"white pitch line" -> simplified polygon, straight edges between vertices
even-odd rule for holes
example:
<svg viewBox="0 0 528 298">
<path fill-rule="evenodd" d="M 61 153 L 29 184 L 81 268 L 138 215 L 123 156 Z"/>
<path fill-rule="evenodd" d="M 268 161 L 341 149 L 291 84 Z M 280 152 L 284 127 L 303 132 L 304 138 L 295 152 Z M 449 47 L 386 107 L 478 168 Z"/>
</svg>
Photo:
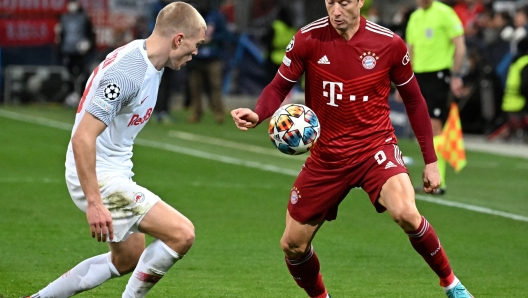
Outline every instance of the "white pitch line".
<svg viewBox="0 0 528 298">
<path fill-rule="evenodd" d="M 528 217 L 520 215 L 499 211 L 484 207 L 445 200 L 431 197 L 422 195 L 416 195 L 416 199 L 419 200 L 437 204 L 447 206 L 454 207 L 486 214 L 494 215 L 503 217 L 515 220 L 520 221 L 528 222 Z"/>
<path fill-rule="evenodd" d="M 266 171 L 293 176 L 297 176 L 299 171 L 281 168 L 273 165 L 269 165 L 251 161 L 244 160 L 232 157 L 214 154 L 194 149 L 191 149 L 165 143 L 137 138 L 135 142 L 136 144 L 144 146 L 192 156 L 230 164 L 248 167 Z M 421 195 L 416 195 L 416 199 L 427 202 L 441 205 L 463 209 L 485 214 L 493 215 L 519 221 L 528 222 L 528 217 L 511 213 L 494 210 L 489 208 L 456 202 L 443 200 Z M 44 118 L 12 112 L 0 109 L 0 116 L 25 122 L 34 123 L 64 130 L 70 130 L 73 126 L 67 123 L 51 120 Z"/>
<path fill-rule="evenodd" d="M 229 148 L 267 155 L 271 155 L 279 157 L 288 158 L 304 158 L 301 156 L 297 156 L 287 155 L 275 149 L 274 150 L 270 144 L 270 148 L 264 148 L 259 146 L 249 145 L 241 145 L 240 143 L 229 141 L 222 139 L 210 137 L 188 133 L 174 130 L 169 131 L 169 136 L 185 140 L 197 142 Z"/>
<path fill-rule="evenodd" d="M 23 178 L 9 177 L 3 177 L 5 178 L 0 178 L 0 183 L 38 183 L 51 184 L 62 183 L 63 181 L 58 179 L 48 178 L 37 178 L 27 177 Z"/>
</svg>

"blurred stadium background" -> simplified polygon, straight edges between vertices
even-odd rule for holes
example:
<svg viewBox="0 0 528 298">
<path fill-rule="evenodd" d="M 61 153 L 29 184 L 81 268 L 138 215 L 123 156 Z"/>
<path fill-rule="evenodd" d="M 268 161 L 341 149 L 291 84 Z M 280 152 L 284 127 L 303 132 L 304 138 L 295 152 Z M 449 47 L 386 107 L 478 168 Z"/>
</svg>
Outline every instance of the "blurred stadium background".
<svg viewBox="0 0 528 298">
<path fill-rule="evenodd" d="M 251 132 L 240 132 L 229 122 L 219 126 L 208 116 L 199 124 L 186 123 L 182 82 L 185 72 L 182 68 L 174 82 L 172 108 L 175 121 L 167 124 L 151 120 L 137 139 L 134 157 L 136 181 L 152 190 L 194 221 L 197 229 L 197 241 L 186 259 L 177 265 L 152 292 L 152 297 L 305 297 L 291 279 L 284 265 L 278 241 L 282 232 L 288 190 L 303 161 L 303 157 L 285 156 L 272 147 L 263 124 Z M 73 78 L 59 59 L 55 31 L 59 18 L 66 10 L 67 0 L 2 0 L 0 4 L 0 193 L 2 200 L 0 215 L 0 298 L 17 297 L 33 293 L 83 259 L 108 250 L 104 244 L 97 244 L 89 237 L 84 216 L 70 201 L 64 182 L 64 159 L 75 111 L 67 101 Z M 441 198 L 417 195 L 417 204 L 423 214 L 434 224 L 456 272 L 476 297 L 525 297 L 528 292 L 528 244 L 525 236 L 528 229 L 528 151 L 523 134 L 515 139 L 488 141 L 486 136 L 501 123 L 500 103 L 501 99 L 500 63 L 490 58 L 493 43 L 485 41 L 483 34 L 468 30 L 467 38 L 476 66 L 468 79 L 471 93 L 460 101 L 462 123 L 465 134 L 468 165 L 459 175 L 449 170 L 449 192 Z M 444 297 L 435 277 L 413 251 L 408 242 L 387 215 L 376 215 L 363 192 L 354 189 L 340 208 L 339 220 L 326 224 L 315 240 L 326 283 L 335 297 Z M 323 0 L 228 0 L 212 2 L 226 14 L 231 34 L 225 50 L 224 99 L 228 109 L 240 106 L 252 107 L 265 84 L 263 64 L 265 29 L 276 16 L 278 7 L 287 3 L 295 12 L 295 25 L 299 26 L 325 15 Z M 155 0 L 80 0 L 81 4 L 92 19 L 97 46 L 86 58 L 87 63 L 98 63 L 108 51 L 134 38 L 149 22 L 147 13 Z M 420 181 L 423 164 L 418 146 L 413 138 L 402 106 L 391 100 L 393 122 L 400 140 L 401 151 L 413 162 L 409 167 L 413 181 Z M 401 34 L 406 13 L 415 5 L 414 0 L 371 0 L 368 15 Z M 118 297 L 127 280 L 122 277 L 79 297 Z M 506 12 L 513 15 L 524 1 L 482 1 L 488 13 Z M 483 12 L 474 28 L 488 33 L 496 29 Z M 302 100 L 302 90 L 292 100 Z M 93 67 L 87 66 L 86 76 Z"/>
</svg>

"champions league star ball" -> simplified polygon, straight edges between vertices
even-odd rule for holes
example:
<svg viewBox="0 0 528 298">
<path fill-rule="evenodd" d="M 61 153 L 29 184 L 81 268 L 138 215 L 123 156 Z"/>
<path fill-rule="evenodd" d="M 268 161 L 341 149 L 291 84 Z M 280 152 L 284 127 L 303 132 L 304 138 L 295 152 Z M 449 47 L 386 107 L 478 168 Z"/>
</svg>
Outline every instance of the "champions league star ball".
<svg viewBox="0 0 528 298">
<path fill-rule="evenodd" d="M 281 107 L 274 113 L 270 120 L 268 131 L 270 138 L 275 147 L 285 154 L 294 155 L 302 154 L 308 152 L 319 137 L 320 133 L 320 126 L 319 121 L 316 115 L 311 109 L 304 105 L 300 104 L 289 104 Z"/>
</svg>

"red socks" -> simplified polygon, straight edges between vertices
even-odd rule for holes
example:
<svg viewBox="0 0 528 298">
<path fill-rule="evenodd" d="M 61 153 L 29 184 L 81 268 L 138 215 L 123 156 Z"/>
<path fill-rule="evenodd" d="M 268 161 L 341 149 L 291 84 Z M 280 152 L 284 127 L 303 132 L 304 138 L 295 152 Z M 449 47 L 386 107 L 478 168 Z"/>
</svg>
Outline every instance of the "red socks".
<svg viewBox="0 0 528 298">
<path fill-rule="evenodd" d="M 296 260 L 292 260 L 285 258 L 286 263 L 290 273 L 300 288 L 303 288 L 310 297 L 315 298 L 326 298 L 327 294 L 320 271 L 320 264 L 312 246 L 307 254 Z"/>
<path fill-rule="evenodd" d="M 419 227 L 416 231 L 407 234 L 414 249 L 421 255 L 431 268 L 440 278 L 440 285 L 444 287 L 450 285 L 454 279 L 454 275 L 452 271 L 447 257 L 433 228 L 423 216 L 422 221 Z"/>
</svg>

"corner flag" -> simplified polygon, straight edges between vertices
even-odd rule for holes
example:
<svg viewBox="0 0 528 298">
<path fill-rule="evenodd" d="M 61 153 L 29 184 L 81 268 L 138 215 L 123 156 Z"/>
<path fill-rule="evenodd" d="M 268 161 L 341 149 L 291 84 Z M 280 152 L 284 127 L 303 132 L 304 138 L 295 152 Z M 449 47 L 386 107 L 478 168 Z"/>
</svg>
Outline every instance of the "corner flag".
<svg viewBox="0 0 528 298">
<path fill-rule="evenodd" d="M 450 111 L 442 132 L 442 136 L 444 137 L 444 143 L 439 152 L 442 156 L 454 169 L 458 173 L 464 168 L 467 163 L 460 118 L 458 107 L 456 103 L 452 103 L 450 107 Z"/>
</svg>

